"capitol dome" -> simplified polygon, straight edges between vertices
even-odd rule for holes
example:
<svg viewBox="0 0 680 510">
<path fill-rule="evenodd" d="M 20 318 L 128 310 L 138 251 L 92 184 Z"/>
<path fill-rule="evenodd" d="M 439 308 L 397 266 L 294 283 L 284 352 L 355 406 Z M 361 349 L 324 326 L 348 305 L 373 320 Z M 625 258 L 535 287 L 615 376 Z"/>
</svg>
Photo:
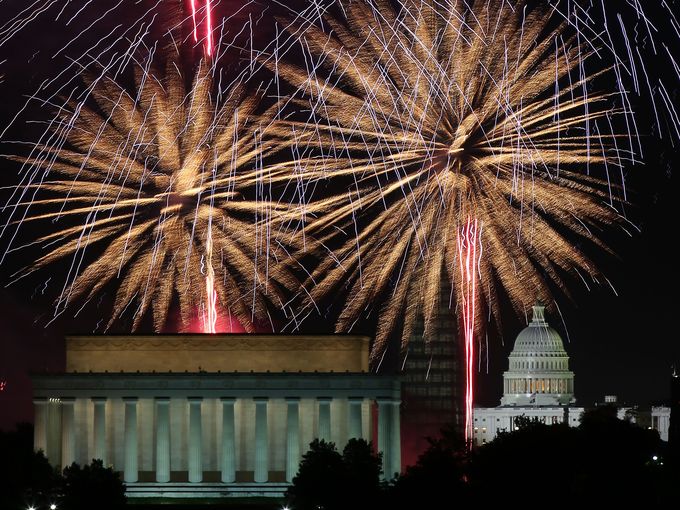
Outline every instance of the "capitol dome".
<svg viewBox="0 0 680 510">
<path fill-rule="evenodd" d="M 535 304 L 531 323 L 518 335 L 509 358 L 509 369 L 504 374 L 504 394 L 501 400 L 502 405 L 516 406 L 533 405 L 567 405 L 574 402 L 574 376 L 568 366 L 568 357 L 559 333 L 550 326 L 545 319 L 544 306 Z"/>
</svg>

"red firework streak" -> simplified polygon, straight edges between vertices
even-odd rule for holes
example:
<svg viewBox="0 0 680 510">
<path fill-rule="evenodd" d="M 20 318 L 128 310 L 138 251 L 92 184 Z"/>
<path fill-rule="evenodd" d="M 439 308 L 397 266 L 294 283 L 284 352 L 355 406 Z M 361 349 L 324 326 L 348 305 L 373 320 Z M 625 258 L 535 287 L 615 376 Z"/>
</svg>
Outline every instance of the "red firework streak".
<svg viewBox="0 0 680 510">
<path fill-rule="evenodd" d="M 203 317 L 203 332 L 212 334 L 216 333 L 217 313 L 217 293 L 214 288 L 214 271 L 212 265 L 212 249 L 211 222 L 209 220 L 209 226 L 206 250 L 206 264 L 207 268 L 206 275 L 206 310 Z"/>
<path fill-rule="evenodd" d="M 213 48 L 213 40 L 212 11 L 211 0 L 205 0 L 204 10 L 205 8 L 205 28 L 206 32 L 205 43 L 205 48 L 207 56 L 212 56 Z M 194 41 L 198 42 L 197 6 L 197 0 L 191 0 L 192 19 L 194 28 L 193 32 L 194 36 Z"/>
<path fill-rule="evenodd" d="M 214 288 L 214 279 L 213 272 L 211 269 L 206 279 L 207 311 L 204 320 L 203 329 L 203 333 L 216 334 L 217 312 L 216 308 L 217 298 L 217 294 Z"/>
<path fill-rule="evenodd" d="M 466 444 L 470 445 L 473 437 L 474 370 L 474 335 L 478 272 L 478 257 L 481 253 L 480 244 L 481 229 L 478 220 L 468 219 L 466 225 L 459 230 L 457 238 L 457 246 L 459 258 L 461 275 L 461 297 L 464 339 L 465 343 L 466 386 L 465 397 L 465 438 Z"/>
<path fill-rule="evenodd" d="M 212 265 L 212 249 L 211 220 L 209 223 L 206 256 L 206 262 L 207 268 L 205 284 L 206 284 L 206 307 L 203 317 L 203 333 L 216 334 L 217 312 L 217 293 L 214 288 L 214 271 Z M 212 56 L 213 50 L 213 42 L 212 11 L 211 0 L 204 0 L 205 20 L 205 50 L 208 57 Z M 197 22 L 197 0 L 191 0 L 191 12 L 194 30 L 193 31 L 194 41 L 198 43 L 198 34 L 199 30 Z"/>
</svg>

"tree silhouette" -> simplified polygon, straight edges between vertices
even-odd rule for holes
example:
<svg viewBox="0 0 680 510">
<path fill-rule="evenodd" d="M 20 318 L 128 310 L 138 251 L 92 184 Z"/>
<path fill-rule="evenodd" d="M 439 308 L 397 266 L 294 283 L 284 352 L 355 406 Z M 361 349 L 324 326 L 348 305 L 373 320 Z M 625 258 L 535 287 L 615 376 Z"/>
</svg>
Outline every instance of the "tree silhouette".
<svg viewBox="0 0 680 510">
<path fill-rule="evenodd" d="M 0 433 L 0 510 L 24 510 L 32 507 L 38 510 L 48 510 L 53 503 L 60 510 L 117 510 L 126 504 L 125 488 L 118 475 L 110 468 L 104 468 L 101 460 L 94 460 L 89 464 L 82 467 L 75 463 L 63 469 L 63 474 L 49 464 L 48 460 L 42 451 L 33 452 L 33 427 L 29 424 L 19 424 L 16 431 Z"/>
<path fill-rule="evenodd" d="M 402 509 L 425 508 L 438 508 L 441 502 L 447 501 L 451 503 L 462 504 L 469 499 L 469 493 L 466 481 L 465 470 L 467 454 L 464 440 L 450 428 L 443 430 L 440 438 L 434 439 L 428 437 L 429 447 L 419 457 L 416 464 L 408 467 L 404 473 L 394 481 L 388 492 L 389 508 Z"/>
<path fill-rule="evenodd" d="M 303 455 L 298 474 L 294 477 L 292 486 L 288 490 L 286 495 L 293 507 L 298 510 L 331 510 L 353 508 L 370 508 L 379 502 L 381 495 L 380 477 L 382 461 L 381 456 L 373 453 L 371 444 L 362 439 L 351 439 L 340 454 L 333 443 L 315 439 L 310 445 L 309 451 Z"/>
<path fill-rule="evenodd" d="M 101 510 L 117 510 L 126 504 L 125 487 L 118 474 L 110 468 L 105 468 L 101 459 L 93 459 L 91 464 L 82 467 L 75 463 L 65 468 L 63 472 L 63 483 L 62 488 L 63 494 L 61 502 L 65 510 L 90 510 L 94 508 Z"/>
<path fill-rule="evenodd" d="M 590 505 L 629 508 L 639 505 L 650 507 L 661 503 L 670 493 L 663 466 L 654 460 L 663 458 L 664 446 L 655 431 L 646 430 L 627 420 L 617 420 L 616 409 L 604 406 L 584 413 L 579 427 L 570 427 L 565 424 L 546 425 L 536 420 L 521 418 L 516 421 L 517 429 L 512 432 L 501 432 L 493 441 L 476 449 L 471 455 L 467 471 L 471 491 L 478 497 L 483 497 L 490 504 L 508 504 L 510 495 L 525 497 L 529 495 L 534 501 L 552 501 L 556 507 L 569 506 L 575 501 L 587 501 Z"/>
<path fill-rule="evenodd" d="M 23 423 L 18 425 L 16 430 L 7 432 L 0 431 L 0 509 L 6 510 L 23 509 L 32 506 L 36 508 L 49 508 L 50 504 L 56 500 L 59 492 L 60 476 L 50 465 L 47 459 L 42 451 L 34 452 L 33 447 L 33 427 L 29 424 Z"/>
</svg>

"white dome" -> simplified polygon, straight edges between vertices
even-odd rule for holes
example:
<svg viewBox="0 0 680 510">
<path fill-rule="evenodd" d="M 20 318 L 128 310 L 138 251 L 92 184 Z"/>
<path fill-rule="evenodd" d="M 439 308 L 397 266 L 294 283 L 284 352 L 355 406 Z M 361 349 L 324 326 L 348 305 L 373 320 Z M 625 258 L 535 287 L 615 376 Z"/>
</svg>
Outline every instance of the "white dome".
<svg viewBox="0 0 680 510">
<path fill-rule="evenodd" d="M 549 353 L 562 354 L 566 355 L 563 344 L 562 338 L 556 330 L 549 326 L 544 317 L 544 307 L 539 305 L 533 306 L 533 317 L 531 323 L 518 334 L 514 345 L 513 354 L 528 353 L 534 353 L 543 355 Z"/>
<path fill-rule="evenodd" d="M 502 405 L 566 405 L 574 401 L 573 392 L 573 375 L 568 366 L 568 356 L 564 348 L 563 342 L 558 332 L 549 326 L 545 319 L 543 305 L 534 305 L 532 322 L 518 335 L 509 358 L 509 369 L 504 374 L 504 395 L 501 401 Z"/>
</svg>

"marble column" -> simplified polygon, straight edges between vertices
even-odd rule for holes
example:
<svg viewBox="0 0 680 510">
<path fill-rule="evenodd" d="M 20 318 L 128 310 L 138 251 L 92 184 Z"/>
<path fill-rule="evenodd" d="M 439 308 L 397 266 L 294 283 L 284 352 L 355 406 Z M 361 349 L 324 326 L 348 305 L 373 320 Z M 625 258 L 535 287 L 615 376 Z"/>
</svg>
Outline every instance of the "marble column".
<svg viewBox="0 0 680 510">
<path fill-rule="evenodd" d="M 356 438 L 357 439 L 363 438 L 362 427 L 362 411 L 363 397 L 348 397 L 348 439 Z"/>
<path fill-rule="evenodd" d="M 258 483 L 268 482 L 268 468 L 269 470 L 268 459 L 269 455 L 268 448 L 268 430 L 267 417 L 268 397 L 255 397 L 255 446 L 254 481 Z"/>
<path fill-rule="evenodd" d="M 47 454 L 47 446 L 48 408 L 47 404 L 48 404 L 47 398 L 42 397 L 33 399 L 34 407 L 34 449 L 36 452 L 42 450 L 45 455 Z"/>
<path fill-rule="evenodd" d="M 388 480 L 401 470 L 399 410 L 400 401 L 389 398 L 377 398 L 378 408 L 378 450 L 383 453 L 383 478 Z"/>
<path fill-rule="evenodd" d="M 234 408 L 236 399 L 229 397 L 221 397 L 222 407 L 222 429 L 221 448 L 222 452 L 221 461 L 221 481 L 224 483 L 231 483 L 235 481 L 236 464 L 235 453 L 235 421 Z"/>
<path fill-rule="evenodd" d="M 401 443 L 400 420 L 400 400 L 391 400 L 392 411 L 391 409 L 391 421 L 392 419 L 390 434 L 391 432 L 390 441 L 390 452 L 392 467 L 392 473 L 401 473 Z"/>
<path fill-rule="evenodd" d="M 54 465 L 60 465 L 62 441 L 62 432 L 61 428 L 62 422 L 62 408 L 60 399 L 51 397 L 48 401 L 47 412 L 47 450 L 45 454 L 48 459 Z"/>
<path fill-rule="evenodd" d="M 318 407 L 318 438 L 327 442 L 331 441 L 331 405 L 332 397 L 317 397 Z"/>
<path fill-rule="evenodd" d="M 124 481 L 128 483 L 133 483 L 138 481 L 138 452 L 137 423 L 137 397 L 123 397 L 125 410 L 124 447 Z"/>
<path fill-rule="evenodd" d="M 201 482 L 203 477 L 202 456 L 202 434 L 201 409 L 202 397 L 188 397 L 189 407 L 189 442 L 188 461 L 189 459 L 188 477 L 190 483 L 196 483 Z"/>
<path fill-rule="evenodd" d="M 155 399 L 156 409 L 156 481 L 160 483 L 166 483 L 170 481 L 170 440 L 169 411 L 170 397 L 158 397 Z"/>
<path fill-rule="evenodd" d="M 75 462 L 76 441 L 75 432 L 75 412 L 74 410 L 75 398 L 69 397 L 63 397 L 60 399 L 62 407 L 62 453 L 61 466 L 65 467 L 69 466 Z"/>
<path fill-rule="evenodd" d="M 299 414 L 299 397 L 286 397 L 287 407 L 287 414 L 286 467 L 286 481 L 291 483 L 293 478 L 298 472 L 300 460 Z"/>
<path fill-rule="evenodd" d="M 106 397 L 92 397 L 93 407 L 93 459 L 101 459 L 104 466 L 107 467 L 106 450 Z"/>
</svg>

